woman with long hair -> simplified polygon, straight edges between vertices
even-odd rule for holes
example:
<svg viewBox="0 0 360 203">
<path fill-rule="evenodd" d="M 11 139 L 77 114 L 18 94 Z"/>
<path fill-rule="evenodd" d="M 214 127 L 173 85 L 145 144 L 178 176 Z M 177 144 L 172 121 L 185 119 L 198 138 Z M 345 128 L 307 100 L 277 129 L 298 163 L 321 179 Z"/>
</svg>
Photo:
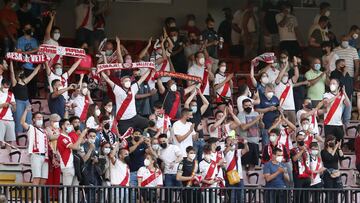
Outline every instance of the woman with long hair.
<svg viewBox="0 0 360 203">
<path fill-rule="evenodd" d="M 99 118 L 100 114 L 101 116 L 101 112 L 99 108 L 96 104 L 90 104 L 89 107 L 86 118 L 86 127 L 90 129 L 94 129 L 99 130 L 100 125 Z"/>
</svg>

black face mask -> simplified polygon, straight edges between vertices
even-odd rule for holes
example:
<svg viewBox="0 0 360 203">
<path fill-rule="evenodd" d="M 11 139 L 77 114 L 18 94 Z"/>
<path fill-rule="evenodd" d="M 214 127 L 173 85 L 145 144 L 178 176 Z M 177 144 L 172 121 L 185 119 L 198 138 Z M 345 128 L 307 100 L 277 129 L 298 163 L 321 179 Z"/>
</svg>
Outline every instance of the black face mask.
<svg viewBox="0 0 360 203">
<path fill-rule="evenodd" d="M 343 66 L 339 67 L 342 72 L 344 71 L 345 67 L 346 66 Z"/>
<path fill-rule="evenodd" d="M 335 143 L 332 142 L 328 144 L 330 146 L 328 147 L 334 148 L 335 147 Z"/>
<path fill-rule="evenodd" d="M 130 156 L 126 156 L 125 158 L 124 156 L 124 162 L 128 164 L 132 163 L 131 162 L 131 160 Z"/>
<path fill-rule="evenodd" d="M 252 109 L 251 107 L 247 107 L 245 109 L 244 107 L 244 111 L 248 114 L 251 113 Z"/>
<path fill-rule="evenodd" d="M 135 80 L 139 80 L 141 77 L 142 76 L 135 76 Z"/>
<path fill-rule="evenodd" d="M 323 55 L 327 54 L 327 51 L 323 49 L 322 52 Z"/>
<path fill-rule="evenodd" d="M 238 149 L 244 149 L 245 148 L 245 144 L 241 142 L 239 142 L 238 145 Z"/>
<path fill-rule="evenodd" d="M 108 123 L 107 122 L 104 126 L 105 131 L 106 130 L 109 130 L 110 128 L 110 124 Z"/>
<path fill-rule="evenodd" d="M 80 126 L 74 126 L 74 130 L 76 131 L 80 130 Z"/>
<path fill-rule="evenodd" d="M 86 54 L 90 53 L 89 52 L 89 49 L 87 48 L 83 48 Z"/>
<path fill-rule="evenodd" d="M 167 147 L 167 143 L 161 143 L 160 146 L 161 147 L 164 149 Z"/>
<path fill-rule="evenodd" d="M 30 29 L 26 29 L 28 30 L 24 30 L 24 33 L 27 35 L 31 35 L 32 34 L 32 30 Z"/>
<path fill-rule="evenodd" d="M 217 146 L 215 150 L 218 152 L 221 151 L 221 146 Z"/>
<path fill-rule="evenodd" d="M 304 146 L 305 142 L 303 141 L 299 141 L 297 142 L 299 146 Z"/>
<path fill-rule="evenodd" d="M 214 31 L 214 28 L 212 27 L 208 27 L 209 32 L 210 31 Z"/>
<path fill-rule="evenodd" d="M 136 136 L 133 138 L 135 142 L 139 142 L 140 138 L 139 136 Z"/>
<path fill-rule="evenodd" d="M 313 108 L 312 103 L 310 103 L 305 106 L 306 108 L 311 110 Z"/>
<path fill-rule="evenodd" d="M 154 127 L 155 126 L 155 122 L 151 120 L 150 120 L 148 124 L 150 128 L 151 127 Z"/>
<path fill-rule="evenodd" d="M 190 42 L 191 44 L 195 44 L 196 43 L 196 39 L 191 39 Z"/>
</svg>

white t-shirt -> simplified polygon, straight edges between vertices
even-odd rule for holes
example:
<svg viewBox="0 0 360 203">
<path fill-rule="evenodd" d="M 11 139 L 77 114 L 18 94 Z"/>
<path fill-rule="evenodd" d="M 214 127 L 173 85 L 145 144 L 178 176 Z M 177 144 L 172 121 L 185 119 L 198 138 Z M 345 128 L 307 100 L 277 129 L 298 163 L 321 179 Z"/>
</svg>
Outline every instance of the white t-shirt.
<svg viewBox="0 0 360 203">
<path fill-rule="evenodd" d="M 242 171 L 241 153 L 241 149 L 238 149 L 233 151 L 231 150 L 225 154 L 224 158 L 226 162 L 226 167 L 227 173 L 229 170 L 230 172 L 229 167 L 234 157 L 235 153 L 238 153 L 236 154 L 237 156 L 237 165 L 235 165 L 235 169 L 237 166 L 237 170 L 241 179 L 243 178 L 242 175 L 243 174 Z"/>
<path fill-rule="evenodd" d="M 189 135 L 186 139 L 179 143 L 176 138 L 176 136 L 182 136 L 186 134 L 190 129 L 192 124 L 191 122 L 186 122 L 185 124 L 180 120 L 179 120 L 174 123 L 172 128 L 174 133 L 175 138 L 174 139 L 174 144 L 179 147 L 184 158 L 185 157 L 187 156 L 186 149 L 189 146 L 193 146 L 193 139 L 192 137 L 195 133 L 195 131 Z"/>
<path fill-rule="evenodd" d="M 204 79 L 203 76 L 204 76 L 205 66 L 198 66 L 197 64 L 193 64 L 188 70 L 188 74 L 191 75 L 199 77 L 203 79 Z M 209 79 L 207 79 L 206 86 L 204 90 L 203 95 L 205 95 L 209 96 L 210 94 L 210 90 Z"/>
<path fill-rule="evenodd" d="M 156 64 L 156 71 L 160 71 L 164 63 L 166 63 L 165 66 L 166 64 L 164 71 L 168 71 L 169 73 L 170 69 L 170 61 L 169 63 L 168 59 L 164 60 L 163 61 L 161 64 Z M 161 77 L 160 80 L 164 83 L 168 82 L 171 78 L 169 77 Z M 156 55 L 156 60 L 163 57 L 162 56 L 162 55 Z"/>
<path fill-rule="evenodd" d="M 331 118 L 327 125 L 334 126 L 341 126 L 343 125 L 342 120 L 342 115 L 344 107 L 345 103 L 344 105 L 345 96 L 343 95 L 342 94 L 340 102 L 335 112 Z M 336 96 L 336 95 L 333 94 L 329 92 L 328 92 L 324 94 L 324 99 L 329 99 L 329 100 Z M 328 105 L 327 111 L 324 116 L 324 120 L 326 119 L 332 105 L 335 101 L 337 99 L 334 99 L 332 103 Z"/>
<path fill-rule="evenodd" d="M 312 155 L 310 157 L 311 162 L 310 160 L 310 170 L 312 171 L 316 171 L 323 167 L 323 164 L 321 160 L 322 159 L 318 160 L 318 157 L 315 157 L 315 161 Z M 319 173 L 317 173 L 314 178 L 311 179 L 311 185 L 315 185 L 321 182 L 322 180 Z"/>
<path fill-rule="evenodd" d="M 49 86 L 51 94 L 53 92 L 53 88 L 52 88 L 51 84 L 53 80 L 57 79 L 61 81 L 63 87 L 61 88 L 67 88 L 68 86 L 68 79 L 69 77 L 68 72 L 63 73 L 61 76 L 55 74 L 51 71 L 50 75 L 48 77 Z M 69 100 L 68 92 L 66 91 L 62 94 L 67 102 L 68 98 Z"/>
<path fill-rule="evenodd" d="M 94 6 L 90 3 L 91 4 L 85 4 L 84 3 L 77 5 L 75 9 L 76 17 L 76 29 L 83 27 L 87 29 L 92 31 L 93 29 L 93 15 L 92 11 Z"/>
<path fill-rule="evenodd" d="M 332 52 L 327 56 L 328 55 L 323 55 L 322 58 L 322 62 L 326 68 L 328 66 L 330 69 L 330 71 L 334 71 L 336 68 L 335 62 L 339 59 L 339 57 L 336 53 Z"/>
<path fill-rule="evenodd" d="M 211 128 L 214 124 L 209 125 L 209 129 L 208 129 L 210 137 L 218 138 L 222 138 L 224 139 L 228 136 L 230 131 L 231 131 L 230 127 L 230 123 L 226 124 L 223 124 L 219 126 L 213 131 L 210 130 Z"/>
<path fill-rule="evenodd" d="M 122 116 L 120 120 L 127 120 L 133 118 L 137 114 L 135 102 L 135 97 L 139 89 L 138 85 L 137 83 L 133 83 L 130 88 L 132 95 L 132 99 L 130 103 L 125 111 Z M 125 90 L 117 85 L 115 85 L 113 89 L 114 95 L 115 95 L 116 105 L 116 115 L 118 111 L 126 98 L 128 94 Z"/>
<path fill-rule="evenodd" d="M 237 100 L 237 108 L 239 113 L 243 111 L 244 111 L 242 102 L 244 101 L 242 100 L 248 99 L 252 100 L 250 101 L 253 102 L 253 100 L 247 96 L 244 96 L 242 95 L 238 97 Z"/>
<path fill-rule="evenodd" d="M 99 126 L 96 122 L 94 117 L 92 116 L 90 116 L 86 121 L 86 127 L 90 129 L 98 129 L 99 127 Z"/>
<path fill-rule="evenodd" d="M 12 121 L 14 120 L 13 116 L 12 107 L 9 105 L 5 114 L 0 120 L 5 120 Z M 1 104 L 5 103 L 8 97 L 9 92 L 5 93 L 1 91 L 0 92 L 0 104 Z M 10 101 L 10 103 L 15 103 L 15 101 L 14 94 L 12 93 Z M 3 108 L 0 108 L 0 112 L 2 112 Z"/>
<path fill-rule="evenodd" d="M 143 181 L 150 177 L 154 172 L 151 172 L 147 167 L 143 166 L 138 170 L 137 175 L 138 178 L 142 178 L 142 182 Z M 147 185 L 143 187 L 153 187 L 162 186 L 163 184 L 163 178 L 160 169 L 155 169 L 158 171 L 160 171 L 160 175 L 157 175 L 155 179 Z"/>
<path fill-rule="evenodd" d="M 74 106 L 74 115 L 80 117 L 84 109 L 85 105 L 85 96 L 84 96 L 81 94 L 77 94 L 77 96 L 72 99 L 72 103 L 77 105 L 76 106 L 75 108 Z"/>
<path fill-rule="evenodd" d="M 56 46 L 59 46 L 59 43 L 53 39 L 52 38 L 48 39 L 50 40 L 44 41 L 44 44 Z M 62 57 L 60 56 L 58 60 L 53 62 L 53 64 L 56 63 L 62 64 Z M 47 53 L 46 55 L 50 57 L 52 59 L 57 55 L 55 54 Z"/>
<path fill-rule="evenodd" d="M 285 90 L 288 84 L 290 86 L 289 90 L 286 96 L 284 101 L 279 101 L 283 103 L 279 105 L 285 110 L 295 110 L 294 98 L 293 93 L 293 83 L 291 79 L 289 79 L 287 84 L 285 84 L 281 82 L 277 85 L 275 87 L 275 96 L 280 100 L 281 100 L 280 98 L 282 94 Z"/>
<path fill-rule="evenodd" d="M 346 66 L 348 69 L 349 75 L 352 77 L 354 77 L 354 71 L 355 71 L 354 67 L 355 65 L 354 60 L 359 60 L 359 56 L 356 49 L 355 48 L 350 46 L 347 48 L 345 48 L 345 49 L 339 46 L 340 47 L 335 48 L 334 51 L 339 57 L 340 59 L 344 59 L 345 61 Z"/>
<path fill-rule="evenodd" d="M 232 24 L 236 24 L 239 28 L 242 28 L 242 24 L 243 12 L 241 10 L 237 10 L 233 15 Z M 239 45 L 240 43 L 241 37 L 241 33 L 239 33 L 232 29 L 231 32 L 231 37 L 232 45 Z"/>
<path fill-rule="evenodd" d="M 199 164 L 199 170 L 203 180 L 206 176 L 209 169 L 211 165 L 211 164 L 204 160 L 202 160 Z M 219 178 L 223 179 L 222 171 L 218 171 L 222 169 L 220 167 L 220 169 L 215 165 L 214 172 L 212 174 L 211 179 L 214 180 L 215 178 Z M 218 183 L 216 182 L 209 186 L 210 187 L 217 187 L 218 185 Z M 214 166 L 213 164 L 212 166 Z"/>
<path fill-rule="evenodd" d="M 317 118 L 318 117 L 314 116 L 314 123 L 312 123 L 312 118 L 313 120 L 312 116 L 310 116 L 306 118 L 310 121 L 310 128 L 312 129 L 311 133 L 314 134 L 319 135 L 319 130 L 318 125 Z M 297 121 L 300 129 L 302 129 L 301 122 L 301 116 L 302 114 L 307 113 L 304 109 L 302 109 L 297 112 Z"/>
<path fill-rule="evenodd" d="M 296 17 L 292 15 L 288 14 L 287 17 L 286 21 L 287 21 L 284 27 L 280 27 L 278 24 L 278 26 L 280 41 L 293 41 L 297 40 L 295 32 L 295 28 L 299 25 L 298 24 Z M 284 17 L 284 14 L 282 13 L 278 13 L 275 18 L 277 23 L 281 22 Z"/>
<path fill-rule="evenodd" d="M 291 150 L 293 148 L 291 134 L 292 133 L 286 134 L 290 131 L 286 130 L 290 128 L 284 128 L 281 124 L 279 128 L 280 130 L 280 136 L 278 140 L 278 144 L 281 144 L 285 146 L 288 146 L 288 150 Z"/>
<path fill-rule="evenodd" d="M 215 76 L 215 80 L 214 85 L 220 84 L 221 83 L 226 80 L 226 76 L 225 76 L 221 74 L 217 73 Z M 229 83 L 229 87 L 228 91 L 227 91 L 225 96 L 227 97 L 231 97 L 231 90 L 230 85 Z M 224 88 L 225 84 L 222 87 L 217 90 L 217 93 L 220 95 L 222 92 Z M 217 97 L 219 96 L 217 95 L 216 95 Z"/>
<path fill-rule="evenodd" d="M 46 134 L 44 129 L 40 129 L 33 126 L 34 125 L 29 125 L 29 128 L 27 132 L 28 142 L 29 142 L 28 147 L 28 152 L 29 154 L 36 153 L 42 153 L 40 154 L 46 153 L 47 149 L 47 146 L 46 146 L 48 142 L 47 141 L 48 138 Z"/>
<path fill-rule="evenodd" d="M 266 72 L 266 75 L 267 73 L 269 79 L 269 83 L 275 84 L 275 80 L 276 80 L 280 72 L 277 68 L 268 68 Z"/>
<path fill-rule="evenodd" d="M 178 156 L 183 157 L 183 155 L 179 147 L 175 145 L 169 144 L 168 145 L 165 149 L 161 148 L 160 147 L 159 154 L 159 158 L 163 161 L 165 165 L 164 174 L 175 174 L 177 173 L 178 163 L 174 163 L 176 162 Z"/>
<path fill-rule="evenodd" d="M 110 161 L 110 179 L 111 185 L 118 186 L 123 182 L 127 174 L 129 176 L 126 186 L 129 186 L 130 174 L 130 170 L 127 164 L 123 162 L 118 159 L 117 158 L 114 164 Z"/>
</svg>

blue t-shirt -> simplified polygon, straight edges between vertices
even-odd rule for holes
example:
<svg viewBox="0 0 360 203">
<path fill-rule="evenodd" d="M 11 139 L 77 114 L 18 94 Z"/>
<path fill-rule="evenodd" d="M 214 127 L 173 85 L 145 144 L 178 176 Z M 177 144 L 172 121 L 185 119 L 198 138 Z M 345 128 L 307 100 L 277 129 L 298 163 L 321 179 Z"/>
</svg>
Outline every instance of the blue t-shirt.
<svg viewBox="0 0 360 203">
<path fill-rule="evenodd" d="M 65 98 L 61 95 L 57 97 L 53 98 L 50 96 L 54 93 L 51 93 L 49 97 L 48 102 L 49 109 L 51 114 L 57 114 L 62 118 L 64 118 L 65 111 L 65 107 L 66 103 Z"/>
<path fill-rule="evenodd" d="M 21 36 L 23 37 L 18 38 L 16 47 L 17 49 L 21 49 L 23 52 L 26 51 L 30 51 L 35 49 L 38 48 L 38 43 L 36 39 L 34 38 L 32 38 L 28 39 L 24 37 L 26 36 Z M 25 63 L 21 66 L 24 68 L 29 70 L 33 70 L 34 69 L 33 64 L 29 63 Z"/>
<path fill-rule="evenodd" d="M 281 173 L 269 182 L 266 182 L 265 187 L 268 188 L 282 188 L 286 187 L 286 184 L 283 173 Z M 280 165 L 273 164 L 272 161 L 268 161 L 270 162 L 265 163 L 263 167 L 263 174 L 273 174 L 277 171 L 280 166 Z M 281 166 L 284 168 L 285 168 L 285 166 Z"/>
<path fill-rule="evenodd" d="M 265 95 L 261 94 L 259 94 L 260 98 L 260 104 L 256 106 L 256 109 L 262 109 L 267 108 L 271 106 L 278 106 L 279 104 L 279 99 L 275 96 L 274 96 L 269 100 Z M 278 116 L 278 112 L 276 111 L 272 111 L 265 113 L 263 117 L 263 121 L 266 129 L 268 129 L 272 126 L 273 122 L 276 118 Z"/>
<path fill-rule="evenodd" d="M 133 152 L 129 154 L 131 161 L 129 164 L 130 172 L 137 172 L 144 164 L 145 157 L 147 146 L 145 143 L 143 143 L 139 145 Z M 133 146 L 131 139 L 127 140 L 129 144 L 129 148 Z"/>
<path fill-rule="evenodd" d="M 256 88 L 259 94 L 260 95 L 264 95 L 265 91 L 265 86 L 264 86 L 260 83 L 258 81 L 257 86 Z"/>
</svg>

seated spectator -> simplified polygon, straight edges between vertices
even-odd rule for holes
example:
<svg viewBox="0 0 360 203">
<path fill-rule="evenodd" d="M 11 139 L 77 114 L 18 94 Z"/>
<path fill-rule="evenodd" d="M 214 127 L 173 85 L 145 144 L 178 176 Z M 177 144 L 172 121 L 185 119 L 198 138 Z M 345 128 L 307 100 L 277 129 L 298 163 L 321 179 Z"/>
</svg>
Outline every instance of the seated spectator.
<svg viewBox="0 0 360 203">
<path fill-rule="evenodd" d="M 327 29 L 329 21 L 329 18 L 325 16 L 321 16 L 319 20 L 318 24 L 314 29 L 310 35 L 309 40 L 308 54 L 312 57 L 320 58 L 322 55 L 321 48 L 321 44 L 326 41 L 329 41 L 328 36 Z"/>
<path fill-rule="evenodd" d="M 334 51 L 332 46 L 330 42 L 326 41 L 322 43 L 321 46 L 323 54 L 322 59 L 321 61 L 325 70 L 330 70 L 330 72 L 335 70 L 336 68 L 335 62 L 339 59 L 339 57 Z"/>
</svg>

